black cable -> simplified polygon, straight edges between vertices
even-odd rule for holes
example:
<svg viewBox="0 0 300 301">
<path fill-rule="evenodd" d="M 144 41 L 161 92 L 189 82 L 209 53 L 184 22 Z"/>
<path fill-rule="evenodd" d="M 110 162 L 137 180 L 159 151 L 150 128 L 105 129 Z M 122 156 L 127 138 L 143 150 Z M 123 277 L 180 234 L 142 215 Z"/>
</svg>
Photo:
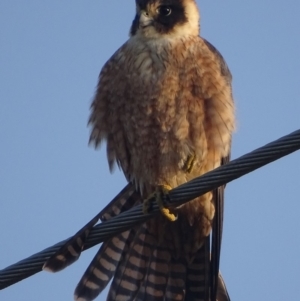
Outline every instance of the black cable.
<svg viewBox="0 0 300 301">
<path fill-rule="evenodd" d="M 220 167 L 174 189 L 169 192 L 169 201 L 171 205 L 177 206 L 218 187 L 242 176 L 280 158 L 300 149 L 300 129 L 292 133 L 232 161 L 225 165 Z M 88 238 L 84 249 L 90 248 L 108 238 L 148 219 L 159 211 L 157 204 L 153 203 L 153 213 L 145 215 L 142 211 L 142 205 L 139 205 L 113 218 L 94 227 L 91 232 Z M 46 260 L 57 251 L 64 244 L 66 239 L 46 249 L 8 267 L 0 271 L 0 289 L 3 289 L 42 270 L 42 267 Z"/>
</svg>

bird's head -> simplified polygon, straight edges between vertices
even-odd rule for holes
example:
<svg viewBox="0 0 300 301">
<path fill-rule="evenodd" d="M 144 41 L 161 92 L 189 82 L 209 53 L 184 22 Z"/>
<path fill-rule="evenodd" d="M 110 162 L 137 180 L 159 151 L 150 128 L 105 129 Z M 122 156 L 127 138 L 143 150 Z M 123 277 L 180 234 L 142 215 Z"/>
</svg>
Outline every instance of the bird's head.
<svg viewBox="0 0 300 301">
<path fill-rule="evenodd" d="M 165 35 L 178 37 L 192 35 L 199 35 L 199 12 L 195 0 L 136 0 L 136 15 L 133 21 L 130 32 L 130 36 L 139 35 L 148 38 L 153 38 L 160 37 Z"/>
</svg>

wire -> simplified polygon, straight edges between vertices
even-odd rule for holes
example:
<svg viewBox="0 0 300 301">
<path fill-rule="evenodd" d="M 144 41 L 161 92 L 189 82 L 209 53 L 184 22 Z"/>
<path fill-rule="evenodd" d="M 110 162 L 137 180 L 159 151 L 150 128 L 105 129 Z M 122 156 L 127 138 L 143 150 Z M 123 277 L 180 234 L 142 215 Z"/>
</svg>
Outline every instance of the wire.
<svg viewBox="0 0 300 301">
<path fill-rule="evenodd" d="M 300 149 L 300 129 L 294 132 L 249 153 L 199 177 L 189 182 L 179 186 L 170 191 L 168 196 L 170 205 L 177 206 L 193 199 L 196 197 L 234 180 L 263 166 Z M 122 232 L 136 225 L 145 221 L 158 213 L 159 209 L 156 203 L 154 203 L 151 214 L 143 214 L 141 204 L 107 221 L 95 226 L 91 232 L 84 247 L 84 250 L 88 249 L 110 237 Z M 67 240 L 64 240 L 44 250 L 14 264 L 0 271 L 0 289 L 3 289 L 36 273 L 40 272 L 46 260 L 63 246 Z"/>
</svg>

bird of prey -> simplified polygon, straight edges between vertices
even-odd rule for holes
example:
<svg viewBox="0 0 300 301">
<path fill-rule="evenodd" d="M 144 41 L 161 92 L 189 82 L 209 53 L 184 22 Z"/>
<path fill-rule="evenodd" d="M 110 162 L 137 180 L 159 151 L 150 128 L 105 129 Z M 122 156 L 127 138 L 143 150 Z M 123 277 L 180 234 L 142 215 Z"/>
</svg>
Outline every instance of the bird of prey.
<svg viewBox="0 0 300 301">
<path fill-rule="evenodd" d="M 80 281 L 75 291 L 75 300 L 82 301 L 92 300 L 112 281 L 107 300 L 132 301 L 173 301 L 177 300 L 194 301 L 230 300 L 219 272 L 219 259 L 222 228 L 222 213 L 224 186 L 209 192 L 179 207 L 170 210 L 162 200 L 162 195 L 167 194 L 169 190 L 195 178 L 229 161 L 232 134 L 235 122 L 230 72 L 223 58 L 216 48 L 200 36 L 199 13 L 195 0 L 136 0 L 136 14 L 130 30 L 130 38 L 114 53 L 101 70 L 95 96 L 91 106 L 90 124 L 91 128 L 90 142 L 97 147 L 105 140 L 107 144 L 107 155 L 110 168 L 116 163 L 123 171 L 129 183 L 106 208 L 79 232 L 56 254 L 45 264 L 44 269 L 55 271 L 62 269 L 77 259 L 90 229 L 99 218 L 104 221 L 139 204 L 144 203 L 144 211 L 148 212 L 150 199 L 154 194 L 162 213 L 150 220 L 104 242 Z M 213 227 L 212 252 L 210 260 L 210 234 Z"/>
</svg>

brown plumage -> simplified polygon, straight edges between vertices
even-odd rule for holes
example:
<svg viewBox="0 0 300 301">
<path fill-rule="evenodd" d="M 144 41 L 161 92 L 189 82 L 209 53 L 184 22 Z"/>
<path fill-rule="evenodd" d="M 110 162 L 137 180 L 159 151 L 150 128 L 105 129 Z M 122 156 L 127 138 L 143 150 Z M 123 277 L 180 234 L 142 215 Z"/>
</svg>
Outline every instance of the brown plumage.
<svg viewBox="0 0 300 301">
<path fill-rule="evenodd" d="M 175 187 L 207 172 L 217 167 L 229 157 L 232 132 L 234 128 L 234 109 L 231 87 L 231 75 L 224 60 L 216 49 L 199 35 L 199 13 L 194 0 L 136 0 L 137 12 L 131 28 L 131 37 L 109 60 L 101 71 L 95 97 L 91 107 L 90 124 L 92 128 L 90 142 L 98 147 L 102 141 L 107 141 L 107 152 L 110 169 L 117 163 L 130 183 L 120 195 L 99 216 L 109 218 L 139 203 L 163 185 Z M 218 275 L 221 230 L 217 231 L 216 248 L 216 264 L 210 265 L 209 252 L 209 237 L 212 227 L 215 210 L 223 200 L 223 187 L 214 192 L 210 192 L 176 209 L 178 217 L 177 221 L 171 222 L 161 215 L 104 243 L 77 287 L 74 295 L 77 300 L 91 300 L 97 296 L 114 276 L 107 300 L 200 300 L 215 300 L 217 282 L 224 283 Z M 230 300 L 224 286 L 219 285 L 218 296 L 220 300 Z M 94 224 L 95 220 L 78 234 L 83 242 L 90 227 Z M 65 248 L 62 257 L 65 265 L 73 260 L 67 257 L 69 250 Z M 217 212 L 219 217 L 215 221 L 216 228 L 220 228 L 222 221 L 222 213 Z M 50 263 L 45 268 L 56 270 Z M 79 252 L 73 252 L 75 260 Z M 69 245 L 76 243 L 74 238 Z M 116 213 L 112 208 L 119 208 Z"/>
</svg>

